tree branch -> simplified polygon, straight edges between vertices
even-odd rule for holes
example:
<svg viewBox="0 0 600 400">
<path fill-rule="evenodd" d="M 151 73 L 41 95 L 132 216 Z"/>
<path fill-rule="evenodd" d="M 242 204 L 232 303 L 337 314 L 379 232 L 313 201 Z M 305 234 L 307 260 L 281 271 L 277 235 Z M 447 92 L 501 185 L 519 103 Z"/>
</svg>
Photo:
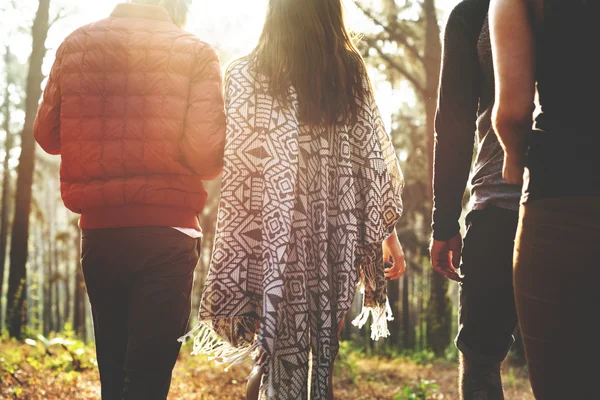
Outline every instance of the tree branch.
<svg viewBox="0 0 600 400">
<path fill-rule="evenodd" d="M 426 93 L 424 86 L 416 76 L 405 68 L 396 62 L 388 55 L 376 44 L 374 40 L 364 36 L 364 40 L 366 41 L 370 48 L 373 48 L 378 54 L 390 67 L 394 69 L 407 79 L 413 86 L 420 96 L 424 96 Z"/>
<path fill-rule="evenodd" d="M 51 29 L 54 24 L 67 17 L 71 14 L 73 10 L 69 10 L 65 7 L 61 7 L 56 14 L 53 19 L 49 22 L 48 29 Z"/>
<path fill-rule="evenodd" d="M 411 53 L 420 63 L 425 64 L 424 57 L 420 53 L 416 47 L 407 40 L 405 35 L 399 34 L 392 29 L 381 21 L 374 15 L 372 11 L 365 6 L 358 0 L 353 0 L 353 2 L 358 9 L 374 23 L 382 28 L 389 36 L 390 40 L 396 41 L 404 46 L 410 54 Z M 401 27 L 397 24 L 395 24 L 397 28 Z"/>
</svg>

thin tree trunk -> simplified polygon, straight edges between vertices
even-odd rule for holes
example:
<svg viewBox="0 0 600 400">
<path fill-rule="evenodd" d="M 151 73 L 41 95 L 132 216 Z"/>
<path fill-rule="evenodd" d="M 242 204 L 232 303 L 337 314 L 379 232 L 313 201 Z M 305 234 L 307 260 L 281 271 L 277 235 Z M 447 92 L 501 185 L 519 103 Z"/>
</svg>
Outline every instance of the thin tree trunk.
<svg viewBox="0 0 600 400">
<path fill-rule="evenodd" d="M 81 253 L 81 232 L 77 227 L 77 234 L 75 242 L 75 247 L 77 250 L 77 259 L 75 265 L 76 266 L 75 273 L 75 281 L 73 299 L 74 308 L 73 315 L 73 324 L 75 332 L 80 339 L 85 339 L 85 284 L 80 263 Z"/>
<path fill-rule="evenodd" d="M 56 235 L 54 231 L 51 241 L 53 242 L 51 256 L 52 258 L 53 270 L 54 268 L 52 281 L 54 286 L 54 293 L 55 297 L 54 302 L 55 322 L 56 324 L 55 329 L 56 333 L 62 331 L 63 323 L 62 315 L 61 310 L 61 298 L 60 294 L 61 290 L 60 286 L 61 282 L 60 265 L 58 257 L 58 252 L 56 240 Z"/>
<path fill-rule="evenodd" d="M 10 95 L 9 88 L 12 83 L 12 79 L 9 67 L 10 66 L 11 52 L 9 45 L 5 46 L 5 63 L 6 77 L 3 110 L 4 117 L 5 145 L 5 156 L 3 162 L 3 171 L 2 192 L 0 218 L 0 331 L 4 324 L 4 315 L 1 300 L 3 297 L 4 277 L 5 273 L 6 257 L 9 221 L 10 187 L 11 176 L 9 167 L 10 153 L 14 145 L 14 139 L 10 129 Z"/>
<path fill-rule="evenodd" d="M 411 348 L 416 350 L 418 348 L 419 338 L 419 311 L 420 313 L 419 304 L 419 298 L 421 297 L 422 293 L 417 284 L 418 282 L 418 276 L 421 275 L 415 272 L 410 280 L 410 285 L 409 285 L 412 289 L 410 300 L 410 304 L 414 310 L 409 317 L 411 322 L 412 329 L 413 345 Z"/>
<path fill-rule="evenodd" d="M 352 331 L 353 327 L 352 322 L 352 315 L 351 315 L 353 306 L 352 306 L 346 315 L 346 316 L 344 320 L 344 326 L 342 331 L 342 335 L 341 339 L 344 341 L 348 341 L 352 339 Z"/>
<path fill-rule="evenodd" d="M 70 257 L 72 253 L 67 249 L 63 252 L 64 262 L 64 304 L 63 302 L 64 323 L 71 323 L 72 327 L 71 314 L 71 284 L 73 272 L 70 266 L 72 265 Z M 66 243 L 62 245 L 66 247 Z"/>
<path fill-rule="evenodd" d="M 410 284 L 409 274 L 408 272 L 404 274 L 402 282 L 403 282 L 402 299 L 402 345 L 404 349 L 413 348 L 410 341 L 411 337 L 410 314 Z"/>
<path fill-rule="evenodd" d="M 21 136 L 21 153 L 19 161 L 15 205 L 14 219 L 11 238 L 10 264 L 7 309 L 8 316 L 7 321 L 9 336 L 21 339 L 24 322 L 24 298 L 26 291 L 24 287 L 26 280 L 26 268 L 28 253 L 29 220 L 31 207 L 33 176 L 35 164 L 35 142 L 33 136 L 33 126 L 38 106 L 38 102 L 42 92 L 41 85 L 43 79 L 42 66 L 46 50 L 45 44 L 49 27 L 49 10 L 50 0 L 39 0 L 39 5 L 32 28 L 32 50 L 29 62 L 29 68 L 27 80 L 27 89 L 25 119 L 23 130 Z"/>
<path fill-rule="evenodd" d="M 49 253 L 49 244 L 43 246 L 44 250 L 42 258 L 43 265 L 42 269 L 44 278 L 42 283 L 44 295 L 43 308 L 43 332 L 46 337 L 53 329 L 53 325 L 51 307 L 52 294 L 51 273 L 52 273 L 51 269 Z M 43 237 L 48 237 L 45 228 Z"/>
<path fill-rule="evenodd" d="M 45 306 L 45 288 L 44 284 L 45 280 L 44 246 L 36 246 L 37 252 L 36 258 L 37 268 L 37 275 L 38 288 L 37 292 L 38 300 L 38 306 L 37 313 L 38 325 L 36 328 L 36 332 L 44 332 L 45 318 L 44 312 Z M 42 224 L 38 221 L 36 229 L 36 239 L 38 243 L 42 243 L 44 239 Z"/>
<path fill-rule="evenodd" d="M 82 328 L 82 332 L 81 334 L 84 341 L 87 342 L 93 339 L 91 334 L 87 334 L 93 332 L 93 324 L 91 316 L 91 308 L 89 304 L 89 298 L 86 292 L 84 290 L 84 298 L 82 306 L 81 304 L 82 310 L 82 315 L 83 321 Z"/>
<path fill-rule="evenodd" d="M 393 320 L 389 322 L 390 338 L 390 345 L 394 348 L 398 348 L 400 341 L 400 334 L 401 328 L 399 315 L 400 313 L 400 281 L 398 280 L 388 282 L 388 297 L 392 311 L 394 316 Z"/>
<path fill-rule="evenodd" d="M 46 270 L 47 270 L 45 278 L 46 278 L 45 283 L 46 287 L 47 295 L 45 299 L 45 308 L 47 315 L 48 327 L 47 331 L 50 332 L 56 331 L 56 322 L 54 316 L 53 310 L 54 288 L 53 282 L 54 278 L 54 273 L 52 253 L 52 245 L 51 241 L 47 241 L 46 252 L 45 256 Z M 47 228 L 45 237 L 47 238 L 50 237 L 49 228 Z"/>
<path fill-rule="evenodd" d="M 435 116 L 437 104 L 437 95 L 441 58 L 441 51 L 440 32 L 434 0 L 424 0 L 423 9 L 426 22 L 425 63 L 426 81 L 426 96 L 424 100 L 426 113 L 426 131 L 428 136 L 429 182 L 433 182 L 433 175 Z M 448 279 L 430 269 L 431 279 L 431 291 L 427 313 L 427 343 L 438 357 L 443 356 L 446 348 L 450 342 L 452 319 L 451 304 L 448 295 Z M 432 185 L 428 185 L 428 198 L 432 200 Z M 431 225 L 430 213 L 426 213 L 427 217 L 426 222 L 427 227 Z"/>
<path fill-rule="evenodd" d="M 422 320 L 423 314 L 423 301 L 424 293 L 422 290 L 417 296 L 417 306 L 416 325 L 418 328 L 418 332 L 416 340 L 416 349 L 422 349 L 423 341 L 423 324 Z M 426 287 L 424 281 L 426 277 L 425 272 L 421 277 L 421 286 L 424 290 Z"/>
</svg>

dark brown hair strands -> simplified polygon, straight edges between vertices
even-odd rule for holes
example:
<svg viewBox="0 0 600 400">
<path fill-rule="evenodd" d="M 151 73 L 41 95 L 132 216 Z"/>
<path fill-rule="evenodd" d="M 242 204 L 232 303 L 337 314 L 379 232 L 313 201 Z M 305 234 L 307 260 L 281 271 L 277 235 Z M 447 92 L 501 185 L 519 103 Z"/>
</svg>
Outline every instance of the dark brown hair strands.
<svg viewBox="0 0 600 400">
<path fill-rule="evenodd" d="M 355 121 L 358 108 L 357 99 L 364 98 L 368 89 L 368 81 L 365 63 L 345 25 L 341 0 L 270 0 L 265 24 L 258 45 L 252 54 L 258 72 L 266 76 L 269 81 L 272 94 L 281 99 L 287 99 L 290 86 L 296 89 L 299 103 L 299 117 L 303 123 L 314 125 L 320 124 L 337 125 Z"/>
</svg>

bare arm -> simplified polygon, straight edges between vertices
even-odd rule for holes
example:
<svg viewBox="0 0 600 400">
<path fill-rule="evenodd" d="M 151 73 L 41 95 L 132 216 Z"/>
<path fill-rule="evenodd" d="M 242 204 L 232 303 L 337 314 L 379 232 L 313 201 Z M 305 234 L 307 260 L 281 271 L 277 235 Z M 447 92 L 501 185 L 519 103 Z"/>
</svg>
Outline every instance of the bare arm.
<svg viewBox="0 0 600 400">
<path fill-rule="evenodd" d="M 496 85 L 496 101 L 493 114 L 493 122 L 495 131 L 505 151 L 504 178 L 509 183 L 517 184 L 522 182 L 524 169 L 527 137 L 532 127 L 532 105 L 534 101 L 535 89 L 535 56 L 534 31 L 532 13 L 528 0 L 491 0 L 489 16 Z"/>
</svg>

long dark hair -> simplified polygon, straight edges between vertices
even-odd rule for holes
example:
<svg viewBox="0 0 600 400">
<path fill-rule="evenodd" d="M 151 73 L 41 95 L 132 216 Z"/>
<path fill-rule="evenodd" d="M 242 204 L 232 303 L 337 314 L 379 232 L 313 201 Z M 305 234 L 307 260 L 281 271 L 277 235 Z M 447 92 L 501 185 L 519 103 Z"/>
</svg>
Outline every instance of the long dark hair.
<svg viewBox="0 0 600 400">
<path fill-rule="evenodd" d="M 285 100 L 290 86 L 294 87 L 298 96 L 299 106 L 299 116 L 302 122 L 308 124 L 332 124 L 345 123 L 356 119 L 358 106 L 356 101 L 357 97 L 362 98 L 366 95 L 366 69 L 364 61 L 354 44 L 344 22 L 341 0 L 270 0 L 265 24 L 258 45 L 253 54 L 257 70 L 268 78 L 272 94 Z"/>
</svg>

